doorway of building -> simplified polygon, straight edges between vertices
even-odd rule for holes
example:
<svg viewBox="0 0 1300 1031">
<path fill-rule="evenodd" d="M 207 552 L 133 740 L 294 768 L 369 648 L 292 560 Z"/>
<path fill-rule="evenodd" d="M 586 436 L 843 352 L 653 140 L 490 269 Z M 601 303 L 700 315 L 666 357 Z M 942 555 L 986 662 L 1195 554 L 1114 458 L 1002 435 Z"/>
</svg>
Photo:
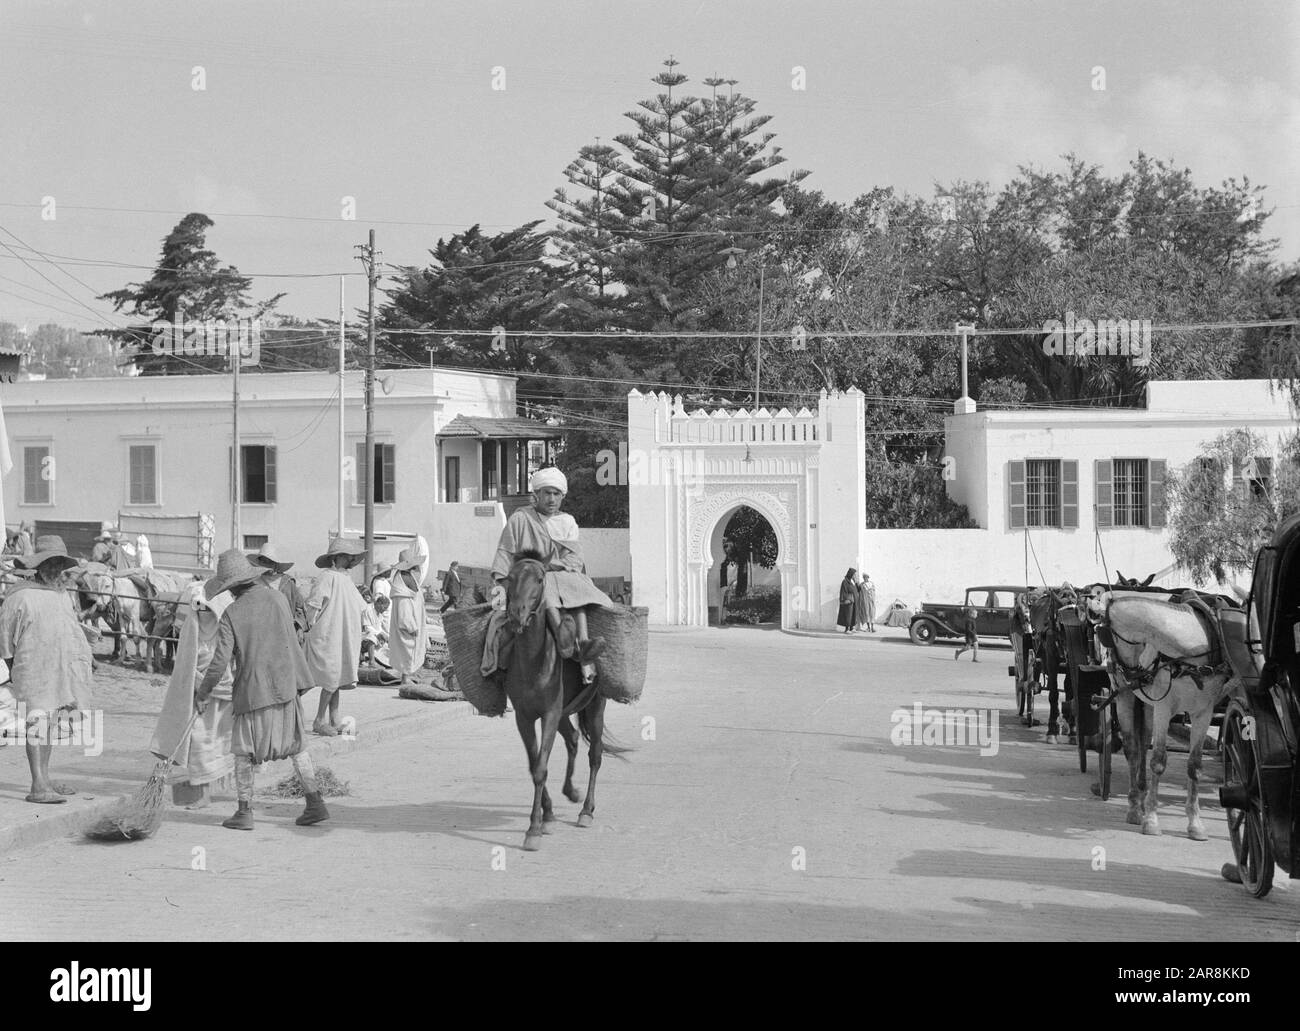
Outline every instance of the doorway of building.
<svg viewBox="0 0 1300 1031">
<path fill-rule="evenodd" d="M 741 504 L 719 520 L 712 536 L 711 547 L 713 561 L 710 573 L 710 623 L 714 625 L 743 626 L 781 626 L 781 579 L 778 567 L 779 547 L 777 536 L 769 521 L 755 509 Z"/>
</svg>

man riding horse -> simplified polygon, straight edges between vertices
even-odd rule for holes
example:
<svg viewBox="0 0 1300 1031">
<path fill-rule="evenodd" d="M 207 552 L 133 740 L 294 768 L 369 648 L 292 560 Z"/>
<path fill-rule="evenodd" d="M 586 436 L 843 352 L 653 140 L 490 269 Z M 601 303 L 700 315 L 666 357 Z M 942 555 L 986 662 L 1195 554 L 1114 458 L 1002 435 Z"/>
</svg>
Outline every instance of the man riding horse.
<svg viewBox="0 0 1300 1031">
<path fill-rule="evenodd" d="M 568 488 L 566 476 L 558 469 L 551 467 L 538 470 L 529 480 L 534 503 L 512 513 L 501 535 L 491 572 L 499 592 L 503 592 L 512 566 L 522 556 L 532 554 L 546 565 L 543 603 L 547 621 L 564 658 L 573 658 L 582 665 L 583 683 L 593 683 L 596 674 L 594 660 L 604 649 L 603 638 L 589 638 L 585 607 L 589 605 L 612 606 L 613 602 L 587 577 L 578 538 L 578 526 L 572 516 L 559 511 Z M 506 649 L 512 638 L 504 607 L 498 607 L 488 624 L 481 671 L 486 679 L 507 668 Z"/>
</svg>

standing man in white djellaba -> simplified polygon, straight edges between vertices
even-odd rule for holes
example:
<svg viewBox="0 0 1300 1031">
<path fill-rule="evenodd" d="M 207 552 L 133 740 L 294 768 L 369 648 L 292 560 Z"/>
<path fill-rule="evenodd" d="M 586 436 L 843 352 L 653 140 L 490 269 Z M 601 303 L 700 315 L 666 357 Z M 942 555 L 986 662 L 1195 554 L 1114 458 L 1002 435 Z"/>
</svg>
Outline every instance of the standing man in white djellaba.
<svg viewBox="0 0 1300 1031">
<path fill-rule="evenodd" d="M 585 605 L 613 606 L 613 602 L 586 576 L 577 523 L 572 516 L 559 510 L 567 491 L 567 479 L 559 469 L 550 466 L 536 471 L 529 481 L 534 505 L 518 509 L 510 516 L 500 538 L 491 571 L 494 581 L 503 588 L 512 566 L 524 552 L 535 552 L 547 566 L 544 590 L 544 602 L 548 622 L 565 658 L 577 658 L 581 664 L 584 684 L 593 682 L 597 673 L 593 661 L 604 650 L 603 638 L 589 638 Z M 481 673 L 486 679 L 505 666 L 501 648 L 509 636 L 505 610 L 494 611 L 487 628 Z M 561 618 L 566 611 L 574 617 L 577 644 L 568 648 L 561 630 Z"/>
<path fill-rule="evenodd" d="M 422 536 L 417 536 L 414 543 L 403 550 L 392 570 L 389 579 L 391 605 L 389 627 L 389 657 L 391 667 L 401 675 L 401 684 L 407 684 L 418 677 L 426 658 L 427 638 L 425 600 L 422 586 L 430 564 L 430 554 L 427 542 Z"/>
</svg>

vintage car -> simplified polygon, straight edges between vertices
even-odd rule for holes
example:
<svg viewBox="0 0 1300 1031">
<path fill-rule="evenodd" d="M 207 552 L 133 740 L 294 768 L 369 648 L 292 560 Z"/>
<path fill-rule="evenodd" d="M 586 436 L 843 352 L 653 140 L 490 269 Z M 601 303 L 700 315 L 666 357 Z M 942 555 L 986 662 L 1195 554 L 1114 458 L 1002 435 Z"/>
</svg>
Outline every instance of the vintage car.
<svg viewBox="0 0 1300 1031">
<path fill-rule="evenodd" d="M 929 645 L 939 638 L 965 639 L 963 610 L 973 608 L 977 611 L 976 630 L 978 636 L 1009 638 L 1015 595 L 1028 589 L 1022 586 L 996 585 L 969 587 L 963 604 L 944 604 L 924 603 L 920 611 L 913 615 L 909 628 L 910 640 L 919 645 Z"/>
</svg>

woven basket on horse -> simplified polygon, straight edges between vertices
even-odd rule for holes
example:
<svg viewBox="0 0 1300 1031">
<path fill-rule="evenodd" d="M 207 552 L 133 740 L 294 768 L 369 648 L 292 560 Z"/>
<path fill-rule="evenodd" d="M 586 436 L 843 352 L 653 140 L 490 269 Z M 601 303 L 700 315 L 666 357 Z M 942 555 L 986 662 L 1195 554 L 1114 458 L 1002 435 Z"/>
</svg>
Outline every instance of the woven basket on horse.
<svg viewBox="0 0 1300 1031">
<path fill-rule="evenodd" d="M 468 608 L 450 610 L 442 616 L 447 644 L 459 687 L 464 696 L 481 715 L 502 716 L 506 707 L 506 693 L 503 687 L 483 678 L 480 671 L 486 630 L 492 611 L 492 604 L 482 604 Z"/>
<path fill-rule="evenodd" d="M 646 676 L 648 643 L 648 609 L 644 607 L 631 607 L 616 605 L 612 607 L 591 607 L 588 611 L 588 627 L 591 637 L 602 637 L 605 642 L 605 650 L 596 660 L 599 690 L 602 696 L 617 703 L 630 703 L 638 700 L 643 690 Z"/>
</svg>

